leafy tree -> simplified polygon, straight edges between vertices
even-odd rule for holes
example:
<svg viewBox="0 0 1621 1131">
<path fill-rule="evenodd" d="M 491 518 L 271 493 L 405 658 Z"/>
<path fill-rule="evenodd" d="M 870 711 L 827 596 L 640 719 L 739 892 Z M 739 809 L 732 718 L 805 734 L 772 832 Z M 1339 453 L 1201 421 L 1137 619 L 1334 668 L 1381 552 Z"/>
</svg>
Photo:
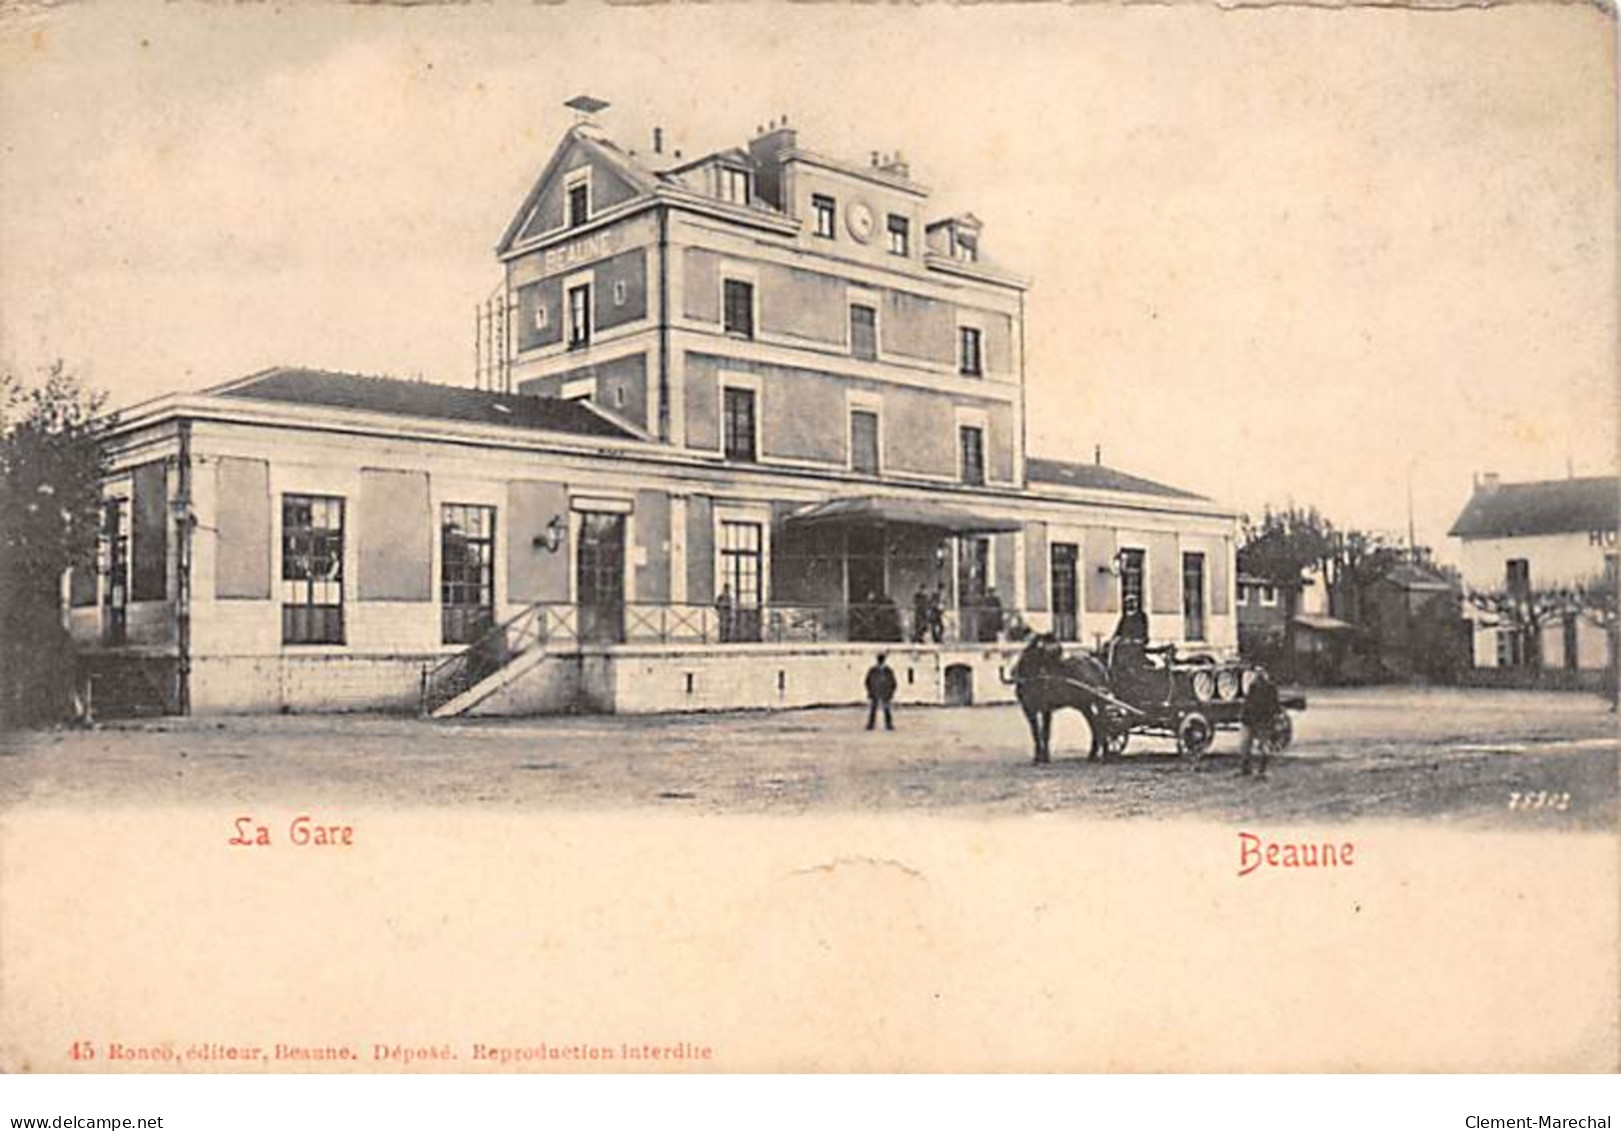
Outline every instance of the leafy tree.
<svg viewBox="0 0 1621 1131">
<path fill-rule="evenodd" d="M 1362 593 L 1403 558 L 1403 551 L 1375 533 L 1337 527 L 1314 507 L 1291 507 L 1278 511 L 1268 508 L 1259 522 L 1246 521 L 1238 559 L 1240 570 L 1277 585 L 1291 603 L 1286 611 L 1291 617 L 1296 611 L 1293 604 L 1304 574 L 1313 570 L 1320 575 L 1326 588 L 1329 614 L 1355 624 L 1362 620 Z"/>
<path fill-rule="evenodd" d="M 107 464 L 101 439 L 112 420 L 101 414 L 106 394 L 89 389 L 58 360 L 31 386 L 9 372 L 0 372 L 0 726 L 62 717 L 70 706 L 73 681 L 73 654 L 61 621 L 61 578 L 70 565 L 95 561 L 101 508 L 100 486 Z"/>
</svg>

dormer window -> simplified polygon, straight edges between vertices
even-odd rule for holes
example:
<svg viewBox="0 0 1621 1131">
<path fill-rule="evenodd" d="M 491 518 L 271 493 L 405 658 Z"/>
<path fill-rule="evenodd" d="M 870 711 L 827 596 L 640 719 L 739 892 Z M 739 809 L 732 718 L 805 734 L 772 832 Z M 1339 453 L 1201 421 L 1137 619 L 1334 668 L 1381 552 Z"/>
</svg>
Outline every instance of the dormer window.
<svg viewBox="0 0 1621 1131">
<path fill-rule="evenodd" d="M 968 234 L 959 231 L 955 235 L 954 242 L 954 257 L 963 262 L 970 263 L 978 262 L 977 238 Z"/>
<path fill-rule="evenodd" d="M 722 165 L 719 169 L 719 194 L 721 199 L 733 204 L 746 205 L 750 204 L 750 176 L 746 171 Z"/>
</svg>

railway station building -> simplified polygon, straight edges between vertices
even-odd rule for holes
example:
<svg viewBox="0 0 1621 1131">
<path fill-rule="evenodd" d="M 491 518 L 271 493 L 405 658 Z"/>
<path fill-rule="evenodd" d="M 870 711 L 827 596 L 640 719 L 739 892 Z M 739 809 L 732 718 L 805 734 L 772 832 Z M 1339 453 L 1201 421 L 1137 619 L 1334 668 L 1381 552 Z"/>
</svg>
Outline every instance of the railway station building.
<svg viewBox="0 0 1621 1131">
<path fill-rule="evenodd" d="M 904 160 L 878 155 L 852 162 L 810 149 L 785 122 L 697 160 L 667 153 L 659 135 L 637 156 L 585 119 L 567 131 L 496 246 L 503 279 L 495 376 L 467 387 L 283 367 L 124 411 L 116 426 L 99 561 L 69 574 L 65 612 L 105 707 L 186 712 L 399 708 L 439 714 L 691 710 L 858 701 L 862 673 L 878 649 L 890 652 L 903 703 L 980 702 L 1010 698 L 1004 678 L 1030 630 L 1092 645 L 1111 634 L 1125 599 L 1141 601 L 1155 641 L 1222 655 L 1236 651 L 1234 514 L 1201 496 L 1104 467 L 1026 451 L 1025 278 L 996 260 L 994 230 L 971 214 L 938 215 Z"/>
</svg>

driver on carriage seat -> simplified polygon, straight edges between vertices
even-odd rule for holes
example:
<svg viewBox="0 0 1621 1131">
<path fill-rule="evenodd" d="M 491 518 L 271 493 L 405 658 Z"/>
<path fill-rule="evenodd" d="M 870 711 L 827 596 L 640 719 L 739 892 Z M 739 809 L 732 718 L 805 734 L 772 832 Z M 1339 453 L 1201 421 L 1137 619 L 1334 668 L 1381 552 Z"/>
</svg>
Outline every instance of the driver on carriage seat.
<svg viewBox="0 0 1621 1131">
<path fill-rule="evenodd" d="M 1108 663 L 1111 679 L 1117 688 L 1129 692 L 1157 694 L 1165 690 L 1161 685 L 1164 681 L 1150 674 L 1154 669 L 1149 660 L 1150 653 L 1165 656 L 1174 652 L 1174 645 L 1149 647 L 1149 622 L 1137 596 L 1128 596 L 1111 642 Z"/>
</svg>

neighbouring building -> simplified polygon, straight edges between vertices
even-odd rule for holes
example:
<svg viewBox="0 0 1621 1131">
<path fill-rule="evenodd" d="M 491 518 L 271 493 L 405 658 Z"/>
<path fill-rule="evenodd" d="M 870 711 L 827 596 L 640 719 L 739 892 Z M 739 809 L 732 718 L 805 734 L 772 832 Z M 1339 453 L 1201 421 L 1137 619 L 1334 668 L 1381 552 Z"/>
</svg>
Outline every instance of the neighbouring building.
<svg viewBox="0 0 1621 1131">
<path fill-rule="evenodd" d="M 1449 532 L 1457 541 L 1462 582 L 1471 596 L 1463 608 L 1472 625 L 1472 656 L 1475 669 L 1514 683 L 1517 677 L 1546 677 L 1564 672 L 1564 682 L 1592 684 L 1617 662 L 1613 621 L 1617 576 L 1617 530 L 1621 509 L 1621 482 L 1615 477 L 1582 477 L 1506 484 L 1490 473 L 1477 480 L 1472 495 Z"/>
<path fill-rule="evenodd" d="M 1025 450 L 1024 278 L 995 262 L 992 231 L 973 215 L 934 216 L 926 189 L 898 156 L 853 163 L 809 150 L 786 124 L 692 161 L 664 151 L 661 135 L 638 157 L 586 120 L 569 129 L 502 238 L 497 388 L 468 388 L 284 367 L 133 408 L 118 419 L 101 560 L 69 580 L 69 626 L 90 650 L 100 697 L 182 711 L 425 708 L 434 712 L 647 711 L 850 702 L 877 645 L 890 650 L 905 703 L 1006 700 L 1005 677 L 1026 630 L 1093 644 L 1111 633 L 1125 597 L 1141 599 L 1156 640 L 1223 654 L 1235 650 L 1234 514 L 1204 498 L 1099 465 L 1051 460 Z"/>
</svg>

